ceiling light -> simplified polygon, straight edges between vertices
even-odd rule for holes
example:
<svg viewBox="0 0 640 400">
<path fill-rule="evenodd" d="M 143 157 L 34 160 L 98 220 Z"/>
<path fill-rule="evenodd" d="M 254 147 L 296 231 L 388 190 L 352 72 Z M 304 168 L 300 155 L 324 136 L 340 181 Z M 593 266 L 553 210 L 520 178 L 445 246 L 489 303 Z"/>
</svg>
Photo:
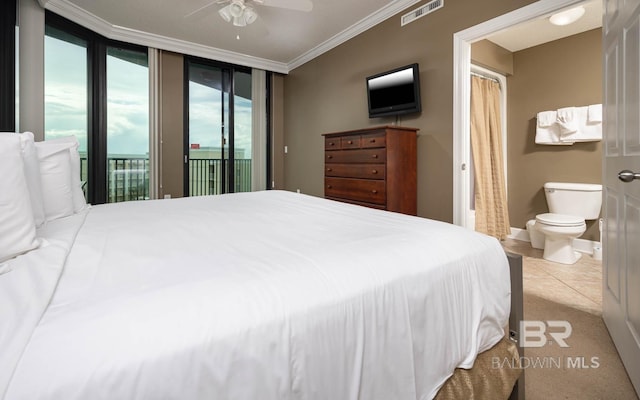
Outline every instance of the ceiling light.
<svg viewBox="0 0 640 400">
<path fill-rule="evenodd" d="M 554 14 L 549 19 L 550 22 L 555 25 L 562 26 L 570 24 L 576 21 L 584 15 L 585 11 L 584 6 L 579 6 L 574 8 Z"/>
<path fill-rule="evenodd" d="M 251 24 L 252 23 L 256 20 L 258 16 L 253 7 L 247 6 L 244 11 L 244 16 L 247 24 Z"/>
<path fill-rule="evenodd" d="M 243 27 L 254 22 L 257 19 L 258 15 L 252 6 L 247 6 L 244 4 L 244 0 L 231 0 L 230 4 L 220 9 L 219 12 L 220 16 L 227 22 L 231 22 L 235 26 Z"/>
<path fill-rule="evenodd" d="M 230 9 L 230 5 L 227 5 L 219 10 L 219 15 L 227 22 L 231 22 L 232 16 L 229 9 Z"/>
<path fill-rule="evenodd" d="M 241 17 L 243 13 L 245 8 L 244 4 L 242 0 L 232 0 L 231 4 L 229 4 L 229 11 L 232 16 L 236 18 L 237 18 Z"/>
<path fill-rule="evenodd" d="M 234 17 L 233 20 L 233 24 L 234 26 L 243 27 L 247 25 L 246 21 L 242 16 L 238 17 Z"/>
</svg>

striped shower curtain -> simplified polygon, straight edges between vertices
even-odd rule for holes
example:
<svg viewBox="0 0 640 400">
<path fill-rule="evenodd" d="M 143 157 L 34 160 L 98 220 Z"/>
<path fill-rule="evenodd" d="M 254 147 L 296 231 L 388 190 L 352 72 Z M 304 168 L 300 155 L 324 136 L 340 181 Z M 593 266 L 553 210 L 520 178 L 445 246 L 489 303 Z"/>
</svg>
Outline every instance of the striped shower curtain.
<svg viewBox="0 0 640 400">
<path fill-rule="evenodd" d="M 475 230 L 495 237 L 503 241 L 510 232 L 510 226 L 506 193 L 502 136 L 500 118 L 500 88 L 498 83 L 492 80 L 475 76 L 471 76 L 471 143 L 475 174 Z"/>
</svg>

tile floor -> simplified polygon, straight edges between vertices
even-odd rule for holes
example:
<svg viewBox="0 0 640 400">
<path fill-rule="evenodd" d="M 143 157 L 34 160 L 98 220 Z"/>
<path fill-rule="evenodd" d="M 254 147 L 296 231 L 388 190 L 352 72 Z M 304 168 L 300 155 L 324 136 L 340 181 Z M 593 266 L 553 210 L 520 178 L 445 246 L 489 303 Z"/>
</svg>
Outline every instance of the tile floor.
<svg viewBox="0 0 640 400">
<path fill-rule="evenodd" d="M 601 261 L 595 260 L 588 254 L 584 254 L 576 264 L 566 265 L 547 261 L 542 258 L 542 250 L 532 248 L 529 242 L 508 239 L 502 242 L 504 248 L 508 251 L 523 255 L 523 285 L 525 291 L 558 303 L 566 304 L 575 308 L 597 315 L 602 315 L 602 268 Z"/>
</svg>

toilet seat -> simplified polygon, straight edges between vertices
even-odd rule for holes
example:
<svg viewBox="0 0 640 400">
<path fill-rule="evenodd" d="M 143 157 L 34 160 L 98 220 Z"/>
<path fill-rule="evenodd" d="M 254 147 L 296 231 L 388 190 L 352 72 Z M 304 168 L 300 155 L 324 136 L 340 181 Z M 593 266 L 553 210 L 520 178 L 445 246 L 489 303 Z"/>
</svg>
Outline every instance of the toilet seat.
<svg viewBox="0 0 640 400">
<path fill-rule="evenodd" d="M 553 226 L 564 227 L 577 227 L 585 224 L 585 220 L 580 217 L 570 215 L 551 213 L 546 213 L 542 214 L 536 215 L 536 221 L 542 224 Z"/>
</svg>

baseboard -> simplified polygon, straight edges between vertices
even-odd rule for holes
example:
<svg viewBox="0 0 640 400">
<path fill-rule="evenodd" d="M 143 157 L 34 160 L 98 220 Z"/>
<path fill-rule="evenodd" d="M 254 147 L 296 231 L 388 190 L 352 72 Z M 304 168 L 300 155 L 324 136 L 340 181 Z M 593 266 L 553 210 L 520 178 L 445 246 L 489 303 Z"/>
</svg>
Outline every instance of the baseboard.
<svg viewBox="0 0 640 400">
<path fill-rule="evenodd" d="M 587 254 L 592 255 L 594 246 L 601 246 L 599 242 L 583 239 L 578 238 L 574 240 L 573 245 L 574 250 L 583 253 Z M 509 235 L 509 238 L 526 242 L 530 242 L 529 234 L 526 229 L 516 228 L 511 227 L 511 235 Z"/>
</svg>

